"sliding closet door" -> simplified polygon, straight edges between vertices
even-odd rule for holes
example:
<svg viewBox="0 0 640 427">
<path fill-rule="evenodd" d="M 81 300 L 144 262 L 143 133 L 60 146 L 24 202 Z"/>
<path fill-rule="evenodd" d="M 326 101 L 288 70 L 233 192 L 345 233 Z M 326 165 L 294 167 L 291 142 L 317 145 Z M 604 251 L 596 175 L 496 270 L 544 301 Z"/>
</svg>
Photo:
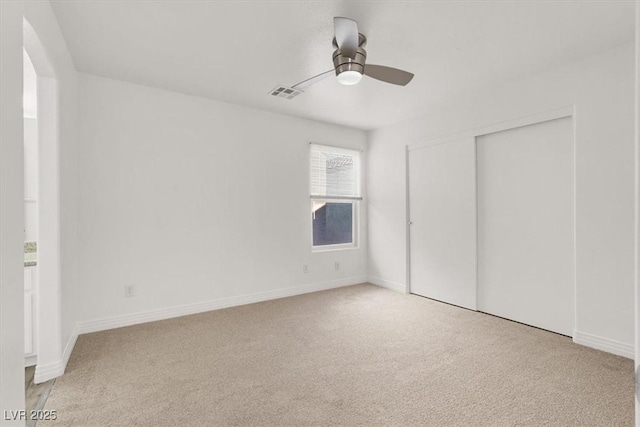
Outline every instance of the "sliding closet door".
<svg viewBox="0 0 640 427">
<path fill-rule="evenodd" d="M 409 151 L 410 258 L 410 284 L 412 293 L 428 297 L 472 309 L 476 309 L 476 245 L 475 142 L 473 138 L 466 138 L 430 147 Z"/>
<path fill-rule="evenodd" d="M 478 310 L 567 335 L 572 335 L 574 324 L 574 282 L 573 163 L 573 131 L 571 118 L 564 118 L 477 137 L 478 245 Z"/>
</svg>

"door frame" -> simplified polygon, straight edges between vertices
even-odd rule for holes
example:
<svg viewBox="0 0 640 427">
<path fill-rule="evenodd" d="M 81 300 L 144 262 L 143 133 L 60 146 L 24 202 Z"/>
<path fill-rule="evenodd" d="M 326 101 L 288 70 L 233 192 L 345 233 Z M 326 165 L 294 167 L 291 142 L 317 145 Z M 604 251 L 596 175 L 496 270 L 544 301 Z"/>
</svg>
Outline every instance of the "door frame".
<svg viewBox="0 0 640 427">
<path fill-rule="evenodd" d="M 34 284 L 37 296 L 34 304 L 35 346 L 37 357 L 34 379 L 34 383 L 41 383 L 61 375 L 60 362 L 63 356 L 62 344 L 61 279 L 62 266 L 61 261 L 60 150 L 60 100 L 58 78 L 54 64 L 51 62 L 47 47 L 43 44 L 39 35 L 28 21 L 23 18 L 23 46 L 34 66 L 37 76 L 37 116 L 38 138 L 38 245 L 37 280 Z"/>
</svg>

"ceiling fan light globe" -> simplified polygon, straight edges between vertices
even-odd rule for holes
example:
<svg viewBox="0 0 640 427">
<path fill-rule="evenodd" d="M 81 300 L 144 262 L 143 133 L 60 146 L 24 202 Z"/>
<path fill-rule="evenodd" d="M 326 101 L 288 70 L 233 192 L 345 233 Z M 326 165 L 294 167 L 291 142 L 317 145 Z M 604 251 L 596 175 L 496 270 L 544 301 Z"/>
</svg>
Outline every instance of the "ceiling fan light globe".
<svg viewBox="0 0 640 427">
<path fill-rule="evenodd" d="M 363 75 L 359 72 L 354 70 L 347 70 L 338 74 L 337 78 L 340 83 L 344 85 L 355 85 L 361 80 Z"/>
</svg>

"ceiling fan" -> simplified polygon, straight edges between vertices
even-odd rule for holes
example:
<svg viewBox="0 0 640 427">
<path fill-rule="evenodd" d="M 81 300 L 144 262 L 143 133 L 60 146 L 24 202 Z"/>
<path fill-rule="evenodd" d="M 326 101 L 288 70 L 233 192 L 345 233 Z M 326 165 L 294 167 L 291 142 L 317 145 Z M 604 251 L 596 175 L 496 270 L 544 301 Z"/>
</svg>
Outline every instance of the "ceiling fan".
<svg viewBox="0 0 640 427">
<path fill-rule="evenodd" d="M 357 22 L 351 19 L 342 17 L 334 17 L 334 34 L 333 45 L 336 49 L 333 54 L 334 68 L 296 84 L 291 88 L 300 90 L 320 81 L 335 72 L 339 82 L 345 85 L 355 85 L 360 81 L 363 75 L 388 83 L 405 86 L 412 80 L 414 74 L 394 68 L 380 65 L 366 64 L 366 51 L 364 50 L 367 40 L 365 36 L 359 32 Z"/>
</svg>

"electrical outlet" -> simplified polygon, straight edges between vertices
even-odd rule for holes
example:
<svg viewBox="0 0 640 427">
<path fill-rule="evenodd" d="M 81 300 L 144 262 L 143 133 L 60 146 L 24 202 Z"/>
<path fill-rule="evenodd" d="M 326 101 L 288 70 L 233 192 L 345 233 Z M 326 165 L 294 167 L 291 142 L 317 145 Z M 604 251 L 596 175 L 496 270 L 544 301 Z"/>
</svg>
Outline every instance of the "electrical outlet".
<svg viewBox="0 0 640 427">
<path fill-rule="evenodd" d="M 303 273 L 308 273 L 309 269 L 308 270 L 308 265 L 303 265 Z"/>
<path fill-rule="evenodd" d="M 338 271 L 340 270 L 340 264 L 339 262 L 335 262 L 334 267 L 335 270 Z"/>
<path fill-rule="evenodd" d="M 135 290 L 134 285 L 126 285 L 125 288 L 125 297 L 131 297 L 135 296 Z"/>
</svg>

